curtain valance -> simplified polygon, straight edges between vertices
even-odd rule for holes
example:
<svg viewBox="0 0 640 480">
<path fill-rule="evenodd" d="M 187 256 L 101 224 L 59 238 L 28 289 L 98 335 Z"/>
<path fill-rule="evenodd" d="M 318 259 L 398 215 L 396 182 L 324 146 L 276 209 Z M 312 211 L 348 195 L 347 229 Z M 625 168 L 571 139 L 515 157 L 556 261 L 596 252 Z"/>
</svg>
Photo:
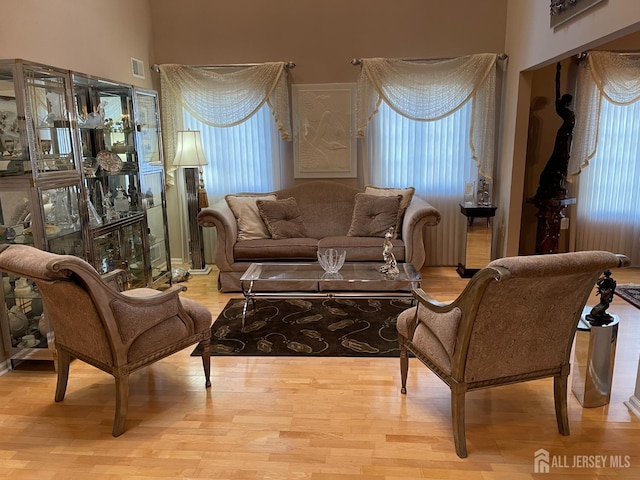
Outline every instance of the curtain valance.
<svg viewBox="0 0 640 480">
<path fill-rule="evenodd" d="M 159 65 L 161 85 L 161 101 L 163 118 L 164 142 L 166 159 L 167 184 L 173 185 L 173 173 L 172 160 L 175 153 L 175 144 L 176 132 L 182 129 L 182 108 L 186 109 L 195 118 L 213 127 L 230 127 L 244 122 L 254 114 L 267 102 L 272 111 L 282 139 L 288 141 L 292 140 L 286 62 L 269 62 L 262 64 L 239 68 L 214 70 L 206 68 L 172 64 Z"/>
<path fill-rule="evenodd" d="M 171 94 L 190 113 L 201 121 L 215 127 L 229 127 L 244 122 L 266 103 L 272 110 L 283 140 L 291 140 L 291 133 L 288 86 L 285 62 L 270 62 L 229 72 L 223 72 L 196 67 L 168 64 L 159 66 L 164 95 Z"/>
<path fill-rule="evenodd" d="M 438 120 L 454 112 L 468 101 L 472 101 L 472 120 L 469 137 L 473 158 L 478 164 L 480 173 L 488 177 L 492 177 L 494 163 L 496 110 L 496 54 L 477 54 L 446 60 L 414 61 L 380 58 L 362 59 L 360 74 L 358 80 L 357 113 L 357 136 L 364 136 L 367 125 L 377 111 L 380 104 L 383 100 L 398 113 L 410 119 L 421 121 L 431 121 Z"/>
<path fill-rule="evenodd" d="M 627 105 L 640 100 L 640 54 L 621 53 L 602 51 L 590 51 L 587 56 L 587 61 L 580 64 L 577 81 L 576 110 L 576 125 L 568 170 L 568 174 L 573 175 L 580 173 L 581 169 L 588 165 L 589 161 L 595 154 L 597 149 L 601 102 L 604 97 L 610 102 L 619 105 Z"/>
</svg>

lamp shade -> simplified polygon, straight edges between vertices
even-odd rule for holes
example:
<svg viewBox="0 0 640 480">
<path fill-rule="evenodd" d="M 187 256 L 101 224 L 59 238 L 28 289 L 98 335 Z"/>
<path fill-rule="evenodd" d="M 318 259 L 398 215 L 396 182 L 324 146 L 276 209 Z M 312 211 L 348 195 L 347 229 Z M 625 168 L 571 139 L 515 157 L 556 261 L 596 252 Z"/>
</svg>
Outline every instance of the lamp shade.
<svg viewBox="0 0 640 480">
<path fill-rule="evenodd" d="M 200 135 L 200 131 L 190 131 L 177 131 L 177 137 L 176 152 L 173 165 L 179 167 L 197 167 L 207 165 L 207 161 L 204 154 Z"/>
</svg>

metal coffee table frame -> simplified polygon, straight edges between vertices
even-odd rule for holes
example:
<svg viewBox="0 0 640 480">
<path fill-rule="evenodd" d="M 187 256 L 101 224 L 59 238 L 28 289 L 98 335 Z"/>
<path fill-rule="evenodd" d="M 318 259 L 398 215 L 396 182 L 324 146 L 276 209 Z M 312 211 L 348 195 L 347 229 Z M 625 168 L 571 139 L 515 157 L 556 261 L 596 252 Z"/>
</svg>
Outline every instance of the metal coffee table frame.
<svg viewBox="0 0 640 480">
<path fill-rule="evenodd" d="M 398 263 L 400 274 L 390 277 L 378 271 L 383 262 L 346 262 L 337 274 L 327 274 L 317 262 L 277 262 L 251 263 L 240 279 L 243 295 L 245 299 L 242 316 L 243 326 L 249 302 L 255 307 L 255 300 L 260 297 L 281 298 L 329 298 L 333 297 L 360 298 L 413 298 L 412 290 L 421 286 L 421 275 L 411 263 Z"/>
</svg>

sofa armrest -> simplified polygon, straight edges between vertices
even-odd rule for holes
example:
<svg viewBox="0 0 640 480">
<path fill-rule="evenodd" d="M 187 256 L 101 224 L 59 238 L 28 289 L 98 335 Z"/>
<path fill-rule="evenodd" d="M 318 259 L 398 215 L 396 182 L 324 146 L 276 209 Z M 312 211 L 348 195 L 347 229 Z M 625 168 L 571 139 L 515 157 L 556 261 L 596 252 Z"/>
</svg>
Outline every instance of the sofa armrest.
<svg viewBox="0 0 640 480">
<path fill-rule="evenodd" d="M 402 226 L 402 238 L 405 244 L 405 261 L 413 264 L 418 271 L 423 267 L 426 257 L 426 248 L 424 234 L 424 226 L 436 226 L 440 221 L 441 217 L 438 210 L 425 200 L 415 194 L 405 213 Z"/>
<path fill-rule="evenodd" d="M 215 227 L 217 231 L 216 249 L 214 259 L 216 265 L 222 270 L 230 270 L 231 266 L 234 262 L 234 255 L 233 250 L 237 237 L 237 225 L 235 217 L 225 200 L 221 200 L 208 208 L 201 210 L 198 215 L 198 222 L 201 227 Z"/>
</svg>

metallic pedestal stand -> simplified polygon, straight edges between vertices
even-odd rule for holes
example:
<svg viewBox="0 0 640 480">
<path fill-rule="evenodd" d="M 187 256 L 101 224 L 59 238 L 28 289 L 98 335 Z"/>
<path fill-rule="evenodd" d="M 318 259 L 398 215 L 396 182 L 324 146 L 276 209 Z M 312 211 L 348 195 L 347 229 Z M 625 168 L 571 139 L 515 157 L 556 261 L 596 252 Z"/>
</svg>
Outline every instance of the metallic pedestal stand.
<svg viewBox="0 0 640 480">
<path fill-rule="evenodd" d="M 619 321 L 619 317 L 612 313 L 613 321 L 607 325 L 599 326 L 593 326 L 585 318 L 591 308 L 585 308 L 578 326 L 576 337 L 572 373 L 572 391 L 583 407 L 598 407 L 608 404 L 610 400 Z"/>
</svg>

